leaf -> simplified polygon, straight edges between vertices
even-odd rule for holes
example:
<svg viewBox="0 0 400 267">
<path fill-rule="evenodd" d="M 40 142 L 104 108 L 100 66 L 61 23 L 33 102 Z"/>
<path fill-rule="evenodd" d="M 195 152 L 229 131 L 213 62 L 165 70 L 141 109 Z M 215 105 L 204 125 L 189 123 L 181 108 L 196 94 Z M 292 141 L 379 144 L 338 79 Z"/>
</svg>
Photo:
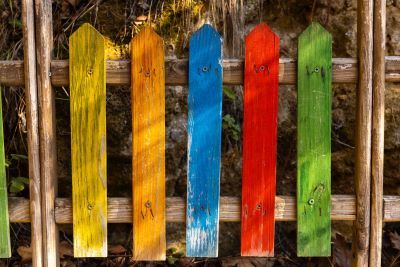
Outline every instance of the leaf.
<svg viewBox="0 0 400 267">
<path fill-rule="evenodd" d="M 25 177 L 16 177 L 11 179 L 18 181 L 20 183 L 27 185 L 29 184 L 29 178 Z"/>
<path fill-rule="evenodd" d="M 223 129 L 228 129 L 232 137 L 235 141 L 238 141 L 240 137 L 239 135 L 241 130 L 240 125 L 236 123 L 235 119 L 229 114 L 228 114 L 223 117 Z"/>
<path fill-rule="evenodd" d="M 12 193 L 16 193 L 20 192 L 24 190 L 25 186 L 24 184 L 18 181 L 14 180 L 12 180 L 10 184 L 10 192 Z"/>
<path fill-rule="evenodd" d="M 178 259 L 172 256 L 168 256 L 170 257 L 167 257 L 167 261 L 168 265 L 175 265 L 175 263 Z"/>
<path fill-rule="evenodd" d="M 333 252 L 333 260 L 335 264 L 335 266 L 342 267 L 347 267 L 351 266 L 352 253 L 351 249 L 350 244 L 348 244 L 343 236 L 337 233 L 334 239 Z"/>
<path fill-rule="evenodd" d="M 61 259 L 65 258 L 65 256 L 73 257 L 73 249 L 72 245 L 68 242 L 64 240 L 60 242 L 59 247 L 59 254 Z"/>
<path fill-rule="evenodd" d="M 227 258 L 222 260 L 222 267 L 259 267 L 264 266 L 268 267 L 269 266 L 273 266 L 274 263 L 266 258 Z"/>
<path fill-rule="evenodd" d="M 25 177 L 13 177 L 12 179 L 11 177 L 10 188 L 10 192 L 15 193 L 17 193 L 23 191 L 25 187 L 25 185 L 28 185 L 29 183 L 29 179 Z"/>
<path fill-rule="evenodd" d="M 18 254 L 21 258 L 21 263 L 26 263 L 31 261 L 32 259 L 32 251 L 31 247 L 20 246 L 17 248 L 17 252 Z"/>
<path fill-rule="evenodd" d="M 123 254 L 127 252 L 126 248 L 121 245 L 110 245 L 109 244 L 108 249 L 109 254 Z"/>
<path fill-rule="evenodd" d="M 167 254 L 172 255 L 176 252 L 177 252 L 178 249 L 175 247 L 171 247 L 167 249 Z"/>
<path fill-rule="evenodd" d="M 390 233 L 389 234 L 389 235 L 391 242 L 393 246 L 396 250 L 400 250 L 400 235 L 396 232 L 392 232 Z"/>
<path fill-rule="evenodd" d="M 236 98 L 236 94 L 231 88 L 224 86 L 223 88 L 223 92 L 225 96 L 226 96 L 231 100 L 235 100 Z"/>
<path fill-rule="evenodd" d="M 28 157 L 26 155 L 16 154 L 11 154 L 11 159 L 18 160 L 28 160 Z"/>
<path fill-rule="evenodd" d="M 67 1 L 71 6 L 76 7 L 80 2 L 80 0 L 67 0 Z"/>
<path fill-rule="evenodd" d="M 61 266 L 66 267 L 76 267 L 76 265 L 73 261 L 69 260 L 62 260 L 61 262 Z"/>
<path fill-rule="evenodd" d="M 229 114 L 225 115 L 223 118 L 223 122 L 226 124 L 224 125 L 226 128 L 230 128 L 233 125 L 235 124 L 235 119 Z"/>
<path fill-rule="evenodd" d="M 10 20 L 9 23 L 10 24 L 14 27 L 17 28 L 22 29 L 23 25 L 22 26 L 22 22 L 21 20 L 13 19 L 14 20 Z"/>
</svg>

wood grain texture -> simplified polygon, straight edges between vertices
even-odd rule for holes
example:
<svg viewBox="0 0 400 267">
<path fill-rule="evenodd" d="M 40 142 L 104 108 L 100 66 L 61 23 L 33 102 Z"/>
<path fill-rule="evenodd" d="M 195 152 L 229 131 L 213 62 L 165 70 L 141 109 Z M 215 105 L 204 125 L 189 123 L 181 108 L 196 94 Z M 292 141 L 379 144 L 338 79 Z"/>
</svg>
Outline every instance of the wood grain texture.
<svg viewBox="0 0 400 267">
<path fill-rule="evenodd" d="M 39 131 L 41 187 L 41 192 L 46 192 L 41 195 L 42 226 L 43 244 L 43 267 L 55 267 L 59 266 L 59 252 L 58 254 L 59 235 L 58 228 L 55 222 L 54 211 L 55 200 L 57 195 L 57 160 L 56 137 L 55 104 L 55 96 L 50 79 L 53 44 L 52 11 L 52 0 L 35 0 L 35 23 L 37 79 L 39 103 Z"/>
<path fill-rule="evenodd" d="M 335 84 L 341 84 L 346 83 L 353 84 L 357 82 L 357 76 L 358 70 L 356 58 L 332 58 L 332 82 Z M 108 60 L 106 64 L 107 68 L 106 83 L 110 86 L 115 86 L 130 85 L 130 78 L 131 74 L 130 67 L 131 64 L 129 60 Z M 7 86 L 24 86 L 23 62 L 18 60 L 11 61 L 0 61 L 0 84 Z M 168 59 L 165 61 L 166 81 L 166 85 L 187 85 L 187 67 L 188 61 L 185 59 Z M 223 62 L 223 73 L 224 71 L 223 83 L 227 85 L 239 85 L 243 84 L 243 71 L 244 65 L 242 59 L 225 59 Z M 52 85 L 57 87 L 69 85 L 69 65 L 68 60 L 53 60 L 51 64 L 51 77 Z M 296 60 L 288 58 L 280 58 L 279 84 L 296 84 L 297 78 L 297 66 Z M 400 82 L 400 56 L 386 56 L 386 63 L 385 78 L 386 82 Z"/>
<path fill-rule="evenodd" d="M 149 27 L 145 27 L 131 42 L 132 74 L 132 115 L 133 147 L 132 161 L 133 167 L 133 257 L 137 260 L 165 260 L 166 256 L 165 211 L 165 84 L 164 61 L 164 51 L 163 40 Z"/>
<path fill-rule="evenodd" d="M 71 144 L 72 181 L 74 252 L 74 257 L 107 257 L 107 182 L 106 149 L 106 94 L 105 71 L 105 41 L 102 35 L 88 24 L 83 24 L 70 38 L 70 85 Z"/>
<path fill-rule="evenodd" d="M 108 223 L 132 223 L 132 202 L 130 198 L 108 198 Z M 355 197 L 351 195 L 332 195 L 332 208 L 331 219 L 337 221 L 351 221 L 355 219 Z M 220 197 L 220 222 L 241 222 L 241 199 L 237 197 Z M 292 196 L 276 196 L 275 205 L 275 215 L 276 221 L 296 221 L 296 198 Z M 178 197 L 168 197 L 166 200 L 166 221 L 170 223 L 184 223 L 186 220 L 186 203 L 185 199 Z M 71 199 L 59 198 L 56 202 L 56 208 L 55 212 L 58 224 L 67 224 L 72 222 L 72 216 Z M 13 211 L 20 206 L 21 214 L 25 204 L 17 202 L 19 203 L 11 206 Z M 27 217 L 10 218 L 20 221 Z M 396 219 L 400 220 L 400 215 L 396 215 Z M 12 200 L 12 204 L 17 201 Z"/>
<path fill-rule="evenodd" d="M 297 227 L 297 256 L 331 256 L 331 223 L 330 219 L 331 203 L 331 109 L 332 90 L 331 85 L 332 75 L 331 71 L 332 67 L 332 39 L 330 34 L 318 23 L 313 22 L 299 37 L 298 52 L 298 112 L 297 131 L 298 135 L 297 168 Z"/>
<path fill-rule="evenodd" d="M 243 137 L 243 165 L 242 188 L 241 256 L 273 257 L 274 253 L 274 219 L 276 184 L 276 165 L 277 131 L 279 60 L 279 37 L 265 24 L 259 24 L 247 35 L 245 43 L 245 66 L 244 89 L 244 114 Z"/>
<path fill-rule="evenodd" d="M 336 221 L 354 221 L 356 217 L 356 198 L 352 195 L 331 195 L 331 220 Z M 132 223 L 132 198 L 108 198 L 108 223 Z M 275 221 L 296 221 L 296 197 L 292 196 L 276 196 L 275 201 Z M 21 197 L 9 197 L 9 218 L 11 223 L 30 223 L 30 215 L 29 200 Z M 240 222 L 241 218 L 241 200 L 237 197 L 220 197 L 220 222 Z M 185 199 L 178 197 L 168 197 L 166 200 L 166 221 L 172 223 L 183 223 L 186 219 L 186 204 Z M 400 196 L 383 195 L 383 222 L 400 222 Z M 72 204 L 71 199 L 63 198 L 57 198 L 55 202 L 55 219 L 58 224 L 72 224 Z"/>
<path fill-rule="evenodd" d="M 386 1 L 380 0 L 374 1 L 374 31 L 373 64 L 373 94 L 372 127 L 372 142 L 371 183 L 371 224 L 370 255 L 369 266 L 381 266 L 383 221 L 383 193 L 384 159 L 384 130 L 385 108 L 385 64 L 386 42 Z"/>
<path fill-rule="evenodd" d="M 186 255 L 190 257 L 217 257 L 218 253 L 219 213 L 220 173 L 221 147 L 222 105 L 222 40 L 219 34 L 209 24 L 205 24 L 190 37 L 189 65 L 188 123 L 188 166 L 187 199 L 186 244 Z"/>
<path fill-rule="evenodd" d="M 331 221 L 354 221 L 356 217 L 356 199 L 354 195 L 331 195 Z M 132 198 L 108 198 L 108 223 L 132 223 Z M 275 203 L 275 221 L 296 221 L 296 197 L 292 196 L 276 196 Z M 220 197 L 220 222 L 240 222 L 241 218 L 241 200 L 237 197 Z M 29 200 L 21 197 L 9 197 L 9 214 L 10 222 L 15 223 L 30 223 L 30 215 Z M 183 223 L 186 219 L 186 205 L 185 199 L 178 197 L 168 197 L 166 200 L 166 221 L 172 223 Z M 383 216 L 384 222 L 396 222 L 400 221 L 400 196 L 383 195 Z M 55 202 L 55 219 L 58 224 L 72 224 L 72 208 L 71 199 L 63 198 L 57 198 Z"/>
<path fill-rule="evenodd" d="M 333 83 L 355 83 L 357 79 L 357 63 L 356 59 L 350 58 L 335 58 L 333 61 Z M 107 85 L 114 86 L 128 85 L 131 83 L 130 76 L 130 66 L 131 64 L 129 60 L 109 60 L 107 63 Z M 166 85 L 188 85 L 188 59 L 168 59 L 165 61 L 166 81 Z M 223 84 L 228 85 L 243 85 L 243 79 L 244 61 L 241 59 L 226 59 L 222 61 L 224 77 L 223 75 Z M 297 78 L 297 65 L 295 59 L 287 58 L 281 58 L 279 66 L 279 84 L 296 84 Z M 54 60 L 52 66 L 52 77 L 53 85 L 58 86 L 67 86 L 69 82 L 68 77 L 68 61 L 58 60 Z M 400 80 L 400 58 L 395 60 L 395 57 L 389 57 L 388 66 L 391 66 L 391 71 L 387 73 L 387 78 L 392 77 L 393 80 Z M 8 79 L 9 75 L 3 77 L 0 71 L 0 84 L 3 79 L 5 83 L 17 82 L 17 80 Z M 8 72 L 11 67 L 8 63 L 4 63 L 4 70 Z M 18 76 L 18 73 L 10 73 L 8 74 Z M 0 70 L 2 69 L 2 65 L 0 61 Z"/>
<path fill-rule="evenodd" d="M 354 183 L 357 200 L 357 217 L 353 229 L 352 253 L 353 252 L 352 266 L 368 266 L 369 262 L 370 222 L 371 180 L 371 143 L 372 121 L 372 80 L 373 58 L 373 0 L 357 0 L 357 34 L 358 40 L 357 44 L 358 58 L 358 83 L 357 88 L 356 111 L 355 144 L 355 179 Z"/>
<path fill-rule="evenodd" d="M 28 159 L 29 169 L 29 191 L 31 218 L 31 234 L 32 264 L 33 267 L 41 267 L 43 264 L 43 248 L 42 244 L 43 240 L 42 231 L 41 196 L 40 156 L 39 139 L 38 91 L 37 86 L 36 52 L 34 14 L 34 0 L 22 0 L 22 7 L 23 36 L 24 50 L 25 94 L 27 131 Z"/>
<path fill-rule="evenodd" d="M 2 88 L 0 88 L 0 258 L 6 258 L 11 257 L 10 229 L 9 224 L 8 201 L 7 186 L 7 182 L 5 160 L 4 139 L 3 128 L 2 105 L 1 96 L 1 92 Z"/>
<path fill-rule="evenodd" d="M 129 85 L 131 81 L 130 78 L 130 66 L 131 64 L 129 60 L 107 60 L 107 85 L 114 86 Z M 335 58 L 333 61 L 333 83 L 355 83 L 357 79 L 357 63 L 356 59 L 350 58 Z M 188 59 L 166 59 L 165 63 L 166 79 L 166 85 L 188 85 Z M 223 75 L 223 84 L 228 85 L 243 85 L 243 80 L 244 60 L 235 58 L 222 60 L 224 77 Z M 279 84 L 296 84 L 297 79 L 297 75 L 296 71 L 297 67 L 296 60 L 289 58 L 281 58 L 279 66 Z M 52 81 L 54 86 L 67 86 L 69 82 L 68 77 L 68 61 L 60 60 L 54 60 L 52 66 Z M 388 65 L 391 67 L 391 71 L 386 74 L 390 77 L 394 80 L 398 79 L 396 75 L 398 69 L 400 79 L 400 58 L 395 60 L 395 57 L 389 57 Z M 18 81 L 10 79 L 6 75 L 2 76 L 0 71 L 0 84 L 3 79 L 6 84 Z M 4 63 L 4 70 L 8 72 L 11 67 L 8 63 Z M 2 69 L 2 65 L 0 61 L 0 70 Z M 16 72 L 14 76 L 19 76 Z M 14 75 L 10 72 L 9 75 Z"/>
<path fill-rule="evenodd" d="M 331 195 L 331 220 L 336 221 L 354 221 L 356 217 L 356 198 L 352 195 Z M 108 223 L 132 223 L 132 198 L 108 198 Z M 276 196 L 275 203 L 275 221 L 296 221 L 296 197 L 292 196 Z M 21 197 L 9 197 L 9 218 L 11 223 L 30 223 L 30 215 L 29 200 Z M 241 200 L 237 197 L 220 197 L 220 222 L 240 222 L 241 218 Z M 178 197 L 168 197 L 166 200 L 166 221 L 172 223 L 183 223 L 186 219 L 186 205 L 185 199 Z M 383 195 L 383 218 L 384 222 L 400 222 L 400 196 Z M 72 204 L 71 199 L 63 198 L 57 198 L 55 202 L 55 219 L 58 224 L 72 224 Z"/>
</svg>

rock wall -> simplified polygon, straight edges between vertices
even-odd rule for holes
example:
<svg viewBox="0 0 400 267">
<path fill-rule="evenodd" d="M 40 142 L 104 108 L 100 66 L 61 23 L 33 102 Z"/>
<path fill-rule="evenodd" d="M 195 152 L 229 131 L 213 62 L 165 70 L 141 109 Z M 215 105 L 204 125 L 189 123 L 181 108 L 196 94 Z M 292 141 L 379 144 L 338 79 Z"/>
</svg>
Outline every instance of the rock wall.
<svg viewBox="0 0 400 267">
<path fill-rule="evenodd" d="M 311 0 L 297 1 L 256 0 L 202 1 L 198 0 L 172 1 L 132 1 L 110 0 L 97 3 L 75 0 L 55 0 L 54 5 L 55 57 L 68 59 L 67 44 L 68 36 L 84 22 L 91 22 L 105 36 L 126 48 L 129 41 L 140 29 L 141 25 L 152 21 L 160 34 L 165 40 L 167 57 L 187 57 L 189 34 L 205 21 L 211 21 L 225 36 L 225 57 L 243 55 L 243 37 L 260 21 L 266 22 L 281 37 L 281 57 L 296 57 L 298 36 L 312 20 L 320 22 L 333 36 L 333 57 L 356 57 L 357 30 L 356 0 L 316 1 Z M 110 197 L 131 197 L 131 124 L 130 91 L 128 87 L 108 88 L 107 97 L 107 139 L 108 161 L 108 185 Z M 355 109 L 356 89 L 355 84 L 333 86 L 332 129 L 332 194 L 353 194 Z M 187 107 L 187 87 L 166 87 L 166 112 L 167 140 L 166 153 L 167 195 L 185 197 L 186 191 Z M 224 121 L 221 186 L 221 196 L 241 196 L 241 135 L 243 90 L 240 86 L 225 88 L 223 111 L 226 117 Z M 278 148 L 277 194 L 296 195 L 296 86 L 280 86 Z M 400 115 L 400 84 L 388 84 L 386 89 L 385 132 L 385 194 L 400 194 L 400 129 L 399 125 Z M 60 196 L 71 196 L 69 105 L 68 89 L 56 88 L 56 96 L 59 191 Z M 387 55 L 400 55 L 400 0 L 387 0 Z M 276 255 L 295 257 L 296 223 L 276 223 Z M 222 223 L 220 231 L 220 256 L 240 255 L 240 225 L 236 223 Z M 185 241 L 184 225 L 168 224 L 168 246 L 183 249 Z M 129 225 L 110 225 L 110 243 L 127 244 L 131 241 Z M 334 222 L 333 233 L 339 233 L 351 241 L 351 223 Z M 63 226 L 62 230 L 70 237 L 72 226 Z M 1 18 L 4 22 L 9 15 L 5 10 Z"/>
</svg>

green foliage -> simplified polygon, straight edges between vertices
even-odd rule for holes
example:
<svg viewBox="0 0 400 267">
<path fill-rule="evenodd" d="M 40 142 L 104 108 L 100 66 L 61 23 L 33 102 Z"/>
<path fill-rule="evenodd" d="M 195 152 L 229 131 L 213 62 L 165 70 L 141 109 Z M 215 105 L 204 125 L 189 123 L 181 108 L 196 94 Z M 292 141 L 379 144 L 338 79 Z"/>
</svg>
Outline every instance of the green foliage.
<svg viewBox="0 0 400 267">
<path fill-rule="evenodd" d="M 224 130 L 228 130 L 228 132 L 236 142 L 237 141 L 240 139 L 240 134 L 241 130 L 240 126 L 236 121 L 234 117 L 233 117 L 229 114 L 228 114 L 223 117 L 223 122 L 222 126 Z"/>
<path fill-rule="evenodd" d="M 227 134 L 235 141 L 239 141 L 240 138 L 241 128 L 239 124 L 231 114 L 228 114 L 223 117 L 223 122 L 222 126 L 224 130 L 227 130 Z M 236 101 L 237 96 L 235 92 L 232 88 L 225 86 L 223 88 L 223 94 L 232 102 Z"/>
<path fill-rule="evenodd" d="M 18 193 L 24 190 L 27 184 L 28 186 L 29 182 L 29 178 L 28 178 L 20 176 L 16 177 L 12 177 L 10 178 L 9 187 L 9 191 L 12 193 Z M 16 154 L 10 154 L 10 158 L 7 158 L 5 162 L 5 166 L 8 167 L 13 164 L 17 164 L 21 161 L 25 161 L 29 159 L 26 155 Z"/>
<path fill-rule="evenodd" d="M 24 187 L 29 184 L 29 179 L 25 177 L 12 177 L 10 183 L 10 187 L 9 191 L 12 193 L 17 193 L 22 191 L 26 188 Z"/>
<path fill-rule="evenodd" d="M 170 247 L 172 248 L 168 248 L 167 253 L 167 264 L 170 266 L 175 266 L 177 262 L 180 258 L 184 257 L 184 253 L 182 251 L 178 251 L 178 249 L 174 247 Z"/>
<path fill-rule="evenodd" d="M 15 154 L 11 154 L 11 160 L 19 160 L 17 161 L 22 160 L 28 160 L 28 157 L 25 155 Z"/>
<path fill-rule="evenodd" d="M 14 19 L 12 20 L 11 21 L 10 19 L 9 24 L 15 28 L 22 29 L 23 25 L 22 26 L 22 21 L 18 19 Z"/>
<path fill-rule="evenodd" d="M 225 96 L 229 98 L 229 99 L 233 101 L 236 100 L 236 93 L 229 87 L 224 86 L 223 88 L 223 92 Z"/>
</svg>

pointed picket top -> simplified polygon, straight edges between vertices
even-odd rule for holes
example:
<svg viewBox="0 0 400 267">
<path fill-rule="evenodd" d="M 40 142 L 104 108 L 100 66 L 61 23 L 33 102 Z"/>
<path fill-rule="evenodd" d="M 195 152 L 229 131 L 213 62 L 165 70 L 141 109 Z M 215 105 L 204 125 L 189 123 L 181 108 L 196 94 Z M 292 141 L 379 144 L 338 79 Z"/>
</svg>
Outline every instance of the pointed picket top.
<svg viewBox="0 0 400 267">
<path fill-rule="evenodd" d="M 205 23 L 197 30 L 192 34 L 191 39 L 195 37 L 200 34 L 205 33 L 211 33 L 215 36 L 221 39 L 222 40 L 221 36 L 217 30 L 210 24 L 209 23 Z"/>
<path fill-rule="evenodd" d="M 194 43 L 195 42 L 199 42 L 199 40 L 197 40 L 203 36 L 207 36 L 207 43 L 205 44 L 214 44 L 214 40 L 216 39 L 220 41 L 222 46 L 222 38 L 218 31 L 211 26 L 213 25 L 206 23 L 205 24 L 201 26 L 198 30 L 193 33 L 190 39 L 190 44 Z M 222 50 L 221 48 L 221 52 L 222 54 Z"/>
<path fill-rule="evenodd" d="M 268 25 L 264 23 L 259 23 L 261 24 L 256 25 L 247 35 L 245 39 L 246 41 L 247 42 L 255 36 L 255 35 L 264 34 L 266 38 L 279 38 L 279 37 Z"/>
<path fill-rule="evenodd" d="M 321 25 L 317 22 L 312 22 L 299 36 L 299 45 L 305 38 L 309 38 L 315 36 L 323 37 L 332 39 L 330 32 L 328 31 Z"/>
<path fill-rule="evenodd" d="M 141 29 L 139 33 L 133 37 L 132 42 L 133 42 L 140 39 L 145 38 L 150 38 L 153 40 L 151 41 L 163 42 L 163 40 L 151 26 L 145 26 L 145 27 Z"/>
<path fill-rule="evenodd" d="M 88 23 L 83 23 L 74 33 L 73 32 L 69 38 L 70 40 L 70 42 L 78 36 L 84 35 L 82 36 L 87 36 L 88 33 L 90 33 L 94 35 L 94 38 L 98 38 L 103 40 L 104 41 L 105 41 L 105 37 L 95 28 L 90 24 Z"/>
</svg>

